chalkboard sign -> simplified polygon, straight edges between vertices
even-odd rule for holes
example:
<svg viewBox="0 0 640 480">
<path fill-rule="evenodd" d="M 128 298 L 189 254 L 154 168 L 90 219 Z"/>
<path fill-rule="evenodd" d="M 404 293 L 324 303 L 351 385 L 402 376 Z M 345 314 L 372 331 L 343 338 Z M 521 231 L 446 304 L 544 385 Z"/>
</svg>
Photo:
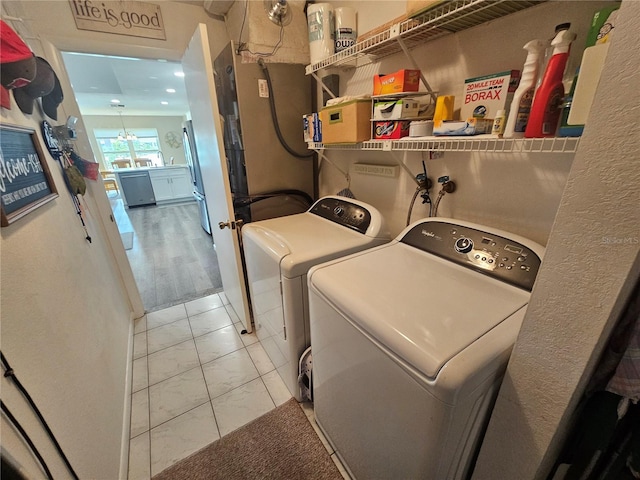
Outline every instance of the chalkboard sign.
<svg viewBox="0 0 640 480">
<path fill-rule="evenodd" d="M 33 129 L 14 126 L 0 125 L 0 202 L 1 210 L 0 225 L 3 227 L 26 215 L 40 206 L 56 198 L 58 194 L 42 150 L 38 142 L 38 137 Z"/>
</svg>

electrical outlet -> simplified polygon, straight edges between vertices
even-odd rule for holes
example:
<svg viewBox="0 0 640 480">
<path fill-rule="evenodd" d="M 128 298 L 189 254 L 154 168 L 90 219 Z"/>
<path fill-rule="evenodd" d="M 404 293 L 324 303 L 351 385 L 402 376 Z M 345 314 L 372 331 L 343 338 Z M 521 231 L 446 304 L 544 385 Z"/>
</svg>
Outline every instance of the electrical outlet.
<svg viewBox="0 0 640 480">
<path fill-rule="evenodd" d="M 266 79 L 258 79 L 258 89 L 259 97 L 262 98 L 268 98 L 269 96 L 268 84 Z"/>
<path fill-rule="evenodd" d="M 386 177 L 397 177 L 398 165 L 381 165 L 373 164 L 355 163 L 352 168 L 354 173 L 379 176 Z"/>
</svg>

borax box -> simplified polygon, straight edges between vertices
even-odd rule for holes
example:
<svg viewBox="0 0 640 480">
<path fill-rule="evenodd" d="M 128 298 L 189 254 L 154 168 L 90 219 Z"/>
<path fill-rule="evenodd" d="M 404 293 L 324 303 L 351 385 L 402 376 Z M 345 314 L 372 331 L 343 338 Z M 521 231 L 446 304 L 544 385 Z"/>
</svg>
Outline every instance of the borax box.
<svg viewBox="0 0 640 480">
<path fill-rule="evenodd" d="M 460 116 L 461 120 L 466 120 L 469 118 L 479 118 L 494 119 L 499 109 L 508 110 L 514 93 L 518 86 L 520 79 L 520 70 L 512 70 L 510 71 L 502 72 L 469 79 L 465 80 L 465 85 L 463 99 L 464 103 L 461 107 Z"/>
</svg>

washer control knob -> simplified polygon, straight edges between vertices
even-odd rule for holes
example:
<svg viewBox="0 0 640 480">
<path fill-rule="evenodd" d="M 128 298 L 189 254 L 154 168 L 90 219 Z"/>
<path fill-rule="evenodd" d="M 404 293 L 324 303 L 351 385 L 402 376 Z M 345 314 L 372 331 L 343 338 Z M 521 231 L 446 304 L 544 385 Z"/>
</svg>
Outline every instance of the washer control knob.
<svg viewBox="0 0 640 480">
<path fill-rule="evenodd" d="M 474 245 L 472 240 L 468 238 L 462 237 L 455 241 L 454 248 L 455 250 L 460 253 L 466 253 L 470 252 L 473 248 Z"/>
<path fill-rule="evenodd" d="M 338 206 L 334 208 L 334 214 L 339 217 L 340 217 L 344 214 L 344 210 L 342 207 Z"/>
</svg>

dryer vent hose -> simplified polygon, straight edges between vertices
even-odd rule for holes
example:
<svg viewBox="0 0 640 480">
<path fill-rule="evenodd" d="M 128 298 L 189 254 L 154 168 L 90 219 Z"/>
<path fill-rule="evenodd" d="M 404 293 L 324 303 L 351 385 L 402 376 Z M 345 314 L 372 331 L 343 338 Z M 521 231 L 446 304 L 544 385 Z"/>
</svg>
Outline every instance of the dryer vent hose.
<svg viewBox="0 0 640 480">
<path fill-rule="evenodd" d="M 257 62 L 264 72 L 268 87 L 270 110 L 275 131 L 279 141 L 288 153 L 297 158 L 302 159 L 308 159 L 314 157 L 314 152 L 302 154 L 297 152 L 290 147 L 283 136 L 278 121 L 271 78 L 267 66 L 261 57 Z"/>
<path fill-rule="evenodd" d="M 287 189 L 285 190 L 279 190 L 268 192 L 261 194 L 243 196 L 234 198 L 233 203 L 234 208 L 238 208 L 245 207 L 260 201 L 279 196 L 294 196 L 301 197 L 309 208 L 313 203 L 313 199 L 304 191 L 292 189 Z"/>
</svg>

